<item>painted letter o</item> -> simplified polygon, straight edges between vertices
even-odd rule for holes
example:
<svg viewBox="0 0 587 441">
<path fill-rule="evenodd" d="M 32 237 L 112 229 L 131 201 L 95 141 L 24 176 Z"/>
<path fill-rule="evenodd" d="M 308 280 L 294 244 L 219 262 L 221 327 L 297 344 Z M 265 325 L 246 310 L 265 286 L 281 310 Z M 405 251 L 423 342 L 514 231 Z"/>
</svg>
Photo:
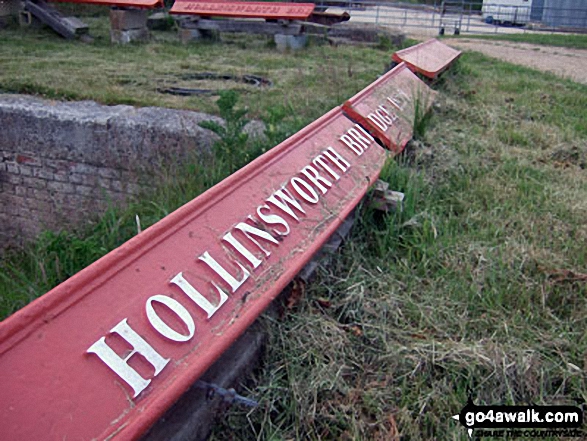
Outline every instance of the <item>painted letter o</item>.
<svg viewBox="0 0 587 441">
<path fill-rule="evenodd" d="M 174 299 L 170 297 L 162 295 L 156 295 L 149 298 L 146 303 L 146 312 L 149 321 L 155 330 L 165 337 L 173 341 L 182 342 L 190 340 L 193 336 L 195 332 L 195 324 L 190 314 L 184 306 Z M 188 329 L 188 335 L 184 335 L 174 330 L 161 319 L 154 309 L 152 303 L 157 302 L 164 304 L 166 306 L 172 311 L 184 322 Z"/>
</svg>

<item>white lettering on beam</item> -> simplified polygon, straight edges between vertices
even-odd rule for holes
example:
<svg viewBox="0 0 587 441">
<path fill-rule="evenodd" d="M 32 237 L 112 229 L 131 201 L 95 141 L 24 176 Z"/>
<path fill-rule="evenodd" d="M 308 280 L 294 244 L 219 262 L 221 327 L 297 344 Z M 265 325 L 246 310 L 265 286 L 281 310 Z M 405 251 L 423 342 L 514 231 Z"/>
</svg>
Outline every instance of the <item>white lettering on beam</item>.
<svg viewBox="0 0 587 441">
<path fill-rule="evenodd" d="M 290 206 L 292 206 L 296 209 L 303 214 L 306 214 L 300 204 L 286 188 L 282 187 L 281 189 L 273 193 L 273 195 L 266 200 L 273 204 L 284 212 L 289 215 L 294 219 L 299 222 L 299 218 L 295 213 Z"/>
<path fill-rule="evenodd" d="M 321 167 L 328 173 L 337 181 L 341 178 L 340 177 L 330 166 L 327 162 L 327 158 L 324 155 L 320 154 L 313 160 L 313 164 Z"/>
<path fill-rule="evenodd" d="M 91 346 L 86 352 L 95 354 L 112 370 L 133 389 L 135 398 L 150 384 L 151 379 L 145 379 L 138 374 L 133 368 L 128 365 L 128 361 L 133 355 L 139 354 L 155 368 L 154 376 L 158 375 L 170 360 L 164 358 L 160 355 L 139 335 L 129 326 L 126 317 L 109 331 L 112 333 L 116 333 L 126 341 L 133 349 L 123 358 L 118 355 L 105 341 L 105 337 L 103 337 Z"/>
<path fill-rule="evenodd" d="M 368 114 L 368 118 L 383 131 L 386 131 L 388 127 L 390 127 L 399 118 L 396 114 L 389 112 L 385 106 L 381 105 L 374 111 L 376 112 Z"/>
<path fill-rule="evenodd" d="M 223 267 L 206 251 L 205 253 L 198 257 L 198 259 L 205 263 L 230 286 L 231 290 L 233 293 L 249 278 L 250 274 L 249 272 L 240 262 L 236 261 L 243 274 L 240 280 L 233 276 Z M 217 286 L 213 281 L 212 283 L 217 289 L 220 293 L 221 288 Z"/>
<path fill-rule="evenodd" d="M 344 173 L 351 167 L 350 163 L 345 159 L 335 150 L 331 147 L 327 147 L 329 148 L 322 153 L 329 159 Z"/>
<path fill-rule="evenodd" d="M 233 229 L 240 231 L 253 243 L 264 253 L 266 257 L 269 257 L 271 253 L 264 248 L 255 238 L 256 237 L 264 240 L 275 245 L 279 245 L 279 243 L 271 234 L 266 231 L 260 229 L 250 225 L 244 222 L 239 222 Z M 254 220 L 254 219 L 251 215 L 247 218 Z M 231 236 L 233 235 L 229 232 L 225 237 L 230 235 Z M 256 268 L 258 265 L 253 267 Z M 241 251 L 237 249 L 237 251 Z"/>
<path fill-rule="evenodd" d="M 289 181 L 297 194 L 309 203 L 314 204 L 318 203 L 319 199 L 319 195 L 306 181 L 298 177 L 294 177 Z"/>
<path fill-rule="evenodd" d="M 398 89 L 396 94 L 391 97 L 387 97 L 388 102 L 397 108 L 398 110 L 403 111 L 408 103 L 410 102 L 410 98 L 406 93 L 399 89 Z"/>
<path fill-rule="evenodd" d="M 267 259 L 272 253 L 266 248 L 268 243 L 279 247 L 281 239 L 292 231 L 288 223 L 282 216 L 272 213 L 272 205 L 300 223 L 299 214 L 307 215 L 299 200 L 284 186 L 265 199 L 267 203 L 257 207 L 256 214 L 266 225 L 281 226 L 280 230 L 274 227 L 271 234 L 256 218 L 250 215 L 246 218 L 257 226 L 251 225 L 245 221 L 237 224 L 221 240 L 227 243 L 256 270 L 264 261 L 232 234 L 237 231 L 248 239 Z M 154 379 L 171 360 L 163 357 L 129 326 L 126 318 L 111 329 L 110 333 L 117 334 L 131 346 L 132 350 L 122 358 L 106 342 L 106 336 L 94 343 L 86 352 L 95 354 L 116 374 L 132 388 L 136 397 L 149 385 L 152 379 L 145 379 L 127 363 L 135 353 L 141 356 L 154 367 Z M 321 169 L 336 181 L 351 167 L 350 163 L 331 146 L 319 154 L 299 172 L 305 179 L 297 175 L 288 180 L 296 195 L 308 203 L 315 204 L 320 200 L 320 193 L 324 196 L 333 185 L 333 181 L 321 175 Z M 180 302 L 169 296 L 155 295 L 148 299 L 145 306 L 148 320 L 155 330 L 164 337 L 175 342 L 186 342 L 194 338 L 196 327 L 192 315 Z M 170 280 L 171 284 L 175 285 L 211 318 L 228 300 L 228 294 L 212 280 L 209 281 L 219 294 L 218 303 L 214 304 L 186 280 L 182 271 Z M 236 258 L 233 262 L 241 271 L 234 275 L 206 251 L 197 258 L 205 264 L 230 287 L 233 294 L 247 281 L 251 274 Z M 362 154 L 374 140 L 362 127 L 356 125 L 340 138 L 358 155 Z M 175 314 L 185 327 L 183 333 L 173 328 L 161 318 L 154 306 L 157 302 Z"/>
<path fill-rule="evenodd" d="M 349 129 L 346 134 L 345 134 L 340 137 L 340 141 L 344 143 L 348 147 L 358 156 L 360 156 L 368 149 L 372 142 L 374 142 L 374 138 L 358 124 L 355 124 L 354 128 Z"/>
<path fill-rule="evenodd" d="M 308 165 L 302 169 L 301 173 L 305 175 L 321 192 L 324 195 L 332 185 L 332 183 L 326 179 L 321 176 L 316 169 L 312 166 Z"/>
<path fill-rule="evenodd" d="M 276 229 L 273 230 L 275 233 L 281 236 L 287 236 L 291 231 L 287 222 L 280 216 L 273 214 L 266 214 L 261 210 L 272 210 L 269 206 L 264 204 L 258 207 L 256 211 L 258 215 L 264 223 L 271 225 L 275 225 L 276 224 L 285 226 L 285 231 L 281 232 Z"/>
<path fill-rule="evenodd" d="M 220 296 L 218 304 L 214 305 L 190 284 L 184 277 L 183 272 L 179 272 L 169 283 L 177 285 L 193 302 L 207 313 L 207 319 L 211 318 L 218 309 L 228 300 L 228 296 L 224 292 L 224 291 L 215 285 L 214 285 L 218 291 Z"/>
<path fill-rule="evenodd" d="M 165 337 L 173 341 L 180 342 L 184 342 L 190 340 L 193 336 L 195 332 L 195 325 L 193 319 L 187 309 L 176 300 L 170 297 L 162 295 L 157 295 L 149 298 L 146 303 L 146 309 L 147 317 L 153 328 Z M 178 316 L 184 323 L 188 330 L 188 335 L 183 335 L 172 328 L 159 317 L 153 306 L 153 302 L 157 302 L 166 306 Z"/>
</svg>

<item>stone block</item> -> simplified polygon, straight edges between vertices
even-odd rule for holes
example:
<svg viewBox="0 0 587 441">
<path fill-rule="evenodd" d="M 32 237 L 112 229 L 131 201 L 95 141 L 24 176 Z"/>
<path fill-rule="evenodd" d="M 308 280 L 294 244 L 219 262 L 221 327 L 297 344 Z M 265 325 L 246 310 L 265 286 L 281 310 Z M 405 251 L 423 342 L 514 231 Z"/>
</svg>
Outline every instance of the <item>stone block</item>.
<svg viewBox="0 0 587 441">
<path fill-rule="evenodd" d="M 278 51 L 283 52 L 290 50 L 293 51 L 297 51 L 303 49 L 307 44 L 307 35 L 304 34 L 300 35 L 291 35 L 275 34 L 274 39 L 276 46 Z"/>
<path fill-rule="evenodd" d="M 179 38 L 181 43 L 186 44 L 194 41 L 198 41 L 202 39 L 203 37 L 202 33 L 199 30 L 195 29 L 190 29 L 180 28 L 179 31 Z"/>
<path fill-rule="evenodd" d="M 146 30 L 147 26 L 147 10 L 135 9 L 110 9 L 110 16 L 111 30 L 123 31 L 134 30 Z"/>
<path fill-rule="evenodd" d="M 0 0 L 0 18 L 5 18 L 10 17 L 13 19 L 18 16 L 21 8 L 21 4 L 20 0 Z"/>
<path fill-rule="evenodd" d="M 150 32 L 146 27 L 141 29 L 121 30 L 110 29 L 111 42 L 115 44 L 128 44 L 134 42 L 148 42 L 150 39 Z"/>
</svg>

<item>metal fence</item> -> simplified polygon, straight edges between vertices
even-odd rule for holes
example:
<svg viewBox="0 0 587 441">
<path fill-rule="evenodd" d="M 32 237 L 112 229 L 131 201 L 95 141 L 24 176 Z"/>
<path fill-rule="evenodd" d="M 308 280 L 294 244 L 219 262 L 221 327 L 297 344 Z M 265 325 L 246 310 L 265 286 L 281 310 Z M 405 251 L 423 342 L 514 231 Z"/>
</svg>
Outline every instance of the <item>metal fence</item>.
<svg viewBox="0 0 587 441">
<path fill-rule="evenodd" d="M 489 33 L 518 33 L 542 31 L 557 32 L 587 32 L 587 0 L 564 1 L 536 0 L 526 2 L 529 6 L 514 6 L 501 4 L 496 0 L 491 3 L 478 1 L 438 0 L 429 5 L 365 0 L 323 0 L 317 3 L 321 10 L 336 13 L 348 12 L 353 23 L 369 23 L 431 34 Z"/>
</svg>

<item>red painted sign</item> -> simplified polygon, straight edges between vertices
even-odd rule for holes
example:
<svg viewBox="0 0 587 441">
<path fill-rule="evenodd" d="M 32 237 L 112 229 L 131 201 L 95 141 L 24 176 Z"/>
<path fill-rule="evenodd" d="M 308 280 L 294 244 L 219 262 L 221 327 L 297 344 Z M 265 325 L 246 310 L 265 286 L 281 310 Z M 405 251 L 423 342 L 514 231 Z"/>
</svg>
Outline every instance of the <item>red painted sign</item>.
<svg viewBox="0 0 587 441">
<path fill-rule="evenodd" d="M 55 2 L 77 3 L 84 4 L 91 4 L 95 5 L 108 6 L 140 8 L 148 9 L 161 8 L 163 7 L 163 0 L 49 0 Z"/>
<path fill-rule="evenodd" d="M 427 41 L 396 52 L 392 55 L 393 60 L 399 63 L 404 62 L 415 72 L 417 72 L 429 78 L 434 79 L 441 73 L 449 67 L 451 63 L 461 55 L 461 52 L 446 45 L 436 39 L 432 39 Z"/>
<path fill-rule="evenodd" d="M 376 179 L 387 155 L 367 132 L 347 119 L 337 107 L 292 137 L 43 296 L 0 323 L 0 424 L 3 440 L 76 439 L 133 439 L 141 435 L 233 343 L 309 260 L 348 215 Z"/>
<path fill-rule="evenodd" d="M 267 2 L 225 1 L 176 0 L 170 12 L 174 14 L 185 14 L 203 16 L 215 16 L 249 18 L 284 19 L 293 20 L 305 20 L 311 15 L 315 7 L 314 3 L 289 3 Z"/>
<path fill-rule="evenodd" d="M 414 121 L 418 114 L 423 114 L 428 110 L 432 103 L 436 93 L 410 71 L 406 64 L 402 63 L 384 75 L 343 104 L 343 110 L 349 117 L 363 126 L 389 149 L 397 153 L 401 152 L 412 137 Z"/>
</svg>

